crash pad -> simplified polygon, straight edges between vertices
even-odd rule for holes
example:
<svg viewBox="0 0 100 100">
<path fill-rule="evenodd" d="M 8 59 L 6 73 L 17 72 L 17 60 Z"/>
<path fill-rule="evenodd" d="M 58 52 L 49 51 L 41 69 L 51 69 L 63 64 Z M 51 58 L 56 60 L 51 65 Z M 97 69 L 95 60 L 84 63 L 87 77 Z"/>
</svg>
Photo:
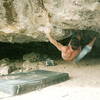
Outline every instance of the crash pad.
<svg viewBox="0 0 100 100">
<path fill-rule="evenodd" d="M 0 91 L 1 91 L 10 95 L 12 95 L 12 96 L 21 94 L 29 92 L 35 90 L 43 88 L 48 86 L 51 85 L 65 81 L 69 79 L 69 74 L 67 73 L 63 73 L 50 71 L 42 70 L 34 70 L 36 71 L 26 72 L 22 72 L 14 74 L 5 75 L 4 77 L 8 77 L 9 78 L 1 79 L 0 80 Z"/>
</svg>

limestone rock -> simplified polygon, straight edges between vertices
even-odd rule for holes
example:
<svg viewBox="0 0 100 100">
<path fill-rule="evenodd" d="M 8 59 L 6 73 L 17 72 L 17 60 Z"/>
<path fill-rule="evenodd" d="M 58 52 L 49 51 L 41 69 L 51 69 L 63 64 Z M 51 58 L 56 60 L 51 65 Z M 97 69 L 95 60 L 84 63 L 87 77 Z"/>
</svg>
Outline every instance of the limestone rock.
<svg viewBox="0 0 100 100">
<path fill-rule="evenodd" d="M 33 63 L 27 60 L 28 61 L 24 61 L 22 67 L 22 71 L 24 72 L 28 71 L 35 70 L 38 68 L 38 63 L 36 62 Z"/>
<path fill-rule="evenodd" d="M 4 59 L 0 61 L 0 75 L 6 75 L 10 73 L 11 72 L 10 67 L 8 64 L 8 60 L 7 62 L 8 58 L 7 60 L 5 59 Z"/>
<path fill-rule="evenodd" d="M 46 66 L 55 66 L 56 64 L 54 60 L 50 59 L 46 59 Z"/>
<path fill-rule="evenodd" d="M 48 57 L 49 56 L 37 53 L 31 52 L 33 53 L 26 54 L 23 56 L 23 60 L 26 61 L 33 62 L 46 60 Z"/>
<path fill-rule="evenodd" d="M 8 58 L 6 58 L 1 60 L 0 61 L 0 75 L 6 75 L 10 73 L 16 69 L 17 68 L 13 65 L 15 64 L 12 64 Z"/>
<path fill-rule="evenodd" d="M 5 75 L 9 74 L 9 66 L 2 66 L 4 67 L 0 67 L 0 75 Z"/>
<path fill-rule="evenodd" d="M 35 41 L 47 41 L 47 39 L 44 33 L 40 32 L 39 29 L 42 26 L 47 26 L 49 23 L 53 27 L 52 32 L 53 37 L 55 37 L 55 39 L 60 40 L 65 38 L 69 36 L 70 34 L 69 30 L 73 29 L 78 30 L 87 29 L 96 31 L 100 33 L 100 0 L 0 0 L 0 41 L 2 42 L 21 43 Z"/>
</svg>

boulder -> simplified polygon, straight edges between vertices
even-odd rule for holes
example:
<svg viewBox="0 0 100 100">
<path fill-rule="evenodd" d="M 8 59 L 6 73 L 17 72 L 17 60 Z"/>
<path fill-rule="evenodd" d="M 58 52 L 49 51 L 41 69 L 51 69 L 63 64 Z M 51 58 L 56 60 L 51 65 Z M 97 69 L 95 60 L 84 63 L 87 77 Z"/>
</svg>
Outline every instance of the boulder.
<svg viewBox="0 0 100 100">
<path fill-rule="evenodd" d="M 35 52 L 31 52 L 31 53 L 23 55 L 23 59 L 24 61 L 28 61 L 33 63 L 34 62 L 41 61 L 45 61 L 48 57 L 48 55 L 40 54 Z"/>
<path fill-rule="evenodd" d="M 41 42 L 46 41 L 48 40 L 44 34 L 44 33 L 39 31 L 39 28 L 42 26 L 46 26 L 50 23 L 53 28 L 51 33 L 54 38 L 58 40 L 61 40 L 68 37 L 71 33 L 69 30 L 92 30 L 97 32 L 100 34 L 100 0 L 0 0 L 0 41 L 2 42 L 21 43 L 26 43 L 34 41 L 38 41 Z M 100 39 L 100 35 L 99 36 L 98 38 Z"/>
<path fill-rule="evenodd" d="M 16 67 L 13 62 L 12 64 L 11 61 L 7 58 L 3 58 L 5 59 L 1 59 L 0 62 L 0 76 L 2 75 L 6 75 L 10 73 L 15 70 L 16 70 Z M 0 78 L 1 78 L 2 77 L 0 77 Z"/>
</svg>

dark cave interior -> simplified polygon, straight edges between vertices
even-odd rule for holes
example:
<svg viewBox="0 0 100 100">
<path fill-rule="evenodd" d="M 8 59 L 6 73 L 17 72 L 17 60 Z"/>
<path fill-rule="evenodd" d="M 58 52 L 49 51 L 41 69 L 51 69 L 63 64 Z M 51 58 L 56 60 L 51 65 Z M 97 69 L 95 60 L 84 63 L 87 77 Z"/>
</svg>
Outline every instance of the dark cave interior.
<svg viewBox="0 0 100 100">
<path fill-rule="evenodd" d="M 49 56 L 50 58 L 55 59 L 59 59 L 61 58 L 60 56 L 60 52 L 55 48 L 57 47 L 55 47 L 49 42 L 33 42 L 20 44 L 18 43 L 11 44 L 13 43 L 6 43 L 0 42 L 0 59 L 6 58 L 13 59 L 22 59 L 24 54 L 27 54 L 32 52 L 42 54 L 42 55 L 44 54 Z M 100 48 L 98 48 L 95 46 L 94 46 L 92 52 L 86 56 L 89 57 L 97 57 L 95 58 L 100 57 L 100 52 L 99 54 Z M 68 39 L 65 39 L 61 41 L 58 41 L 64 45 L 68 44 L 68 43 L 70 40 L 70 38 L 66 38 Z"/>
</svg>

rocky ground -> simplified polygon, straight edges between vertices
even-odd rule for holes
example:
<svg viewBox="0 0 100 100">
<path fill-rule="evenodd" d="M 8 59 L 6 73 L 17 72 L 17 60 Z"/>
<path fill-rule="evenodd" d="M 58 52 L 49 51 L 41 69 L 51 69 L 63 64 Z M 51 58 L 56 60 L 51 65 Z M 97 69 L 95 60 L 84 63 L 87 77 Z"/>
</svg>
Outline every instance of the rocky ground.
<svg viewBox="0 0 100 100">
<path fill-rule="evenodd" d="M 23 95 L 12 97 L 7 97 L 7 95 L 5 94 L 0 93 L 0 95 L 1 99 L 6 100 L 26 100 L 30 98 L 30 100 L 34 100 L 32 99 L 38 100 L 42 99 L 43 100 L 47 100 L 48 98 L 54 100 L 54 99 L 57 100 L 100 100 L 100 76 L 100 58 L 88 58 L 83 60 L 80 63 L 76 64 L 73 62 L 67 62 L 60 60 L 56 60 L 56 65 L 54 66 L 46 66 L 45 61 L 43 61 L 32 63 L 27 62 L 27 64 L 24 64 L 28 66 L 27 70 L 26 68 L 22 71 L 28 71 L 38 69 L 50 70 L 51 71 L 65 72 L 69 73 L 70 77 L 70 80 L 66 81 L 56 85 L 50 86 L 46 88 L 31 92 Z M 6 98 L 1 98 L 4 97 Z M 17 64 L 19 64 L 18 62 Z M 20 64 L 22 64 L 21 62 Z"/>
</svg>

